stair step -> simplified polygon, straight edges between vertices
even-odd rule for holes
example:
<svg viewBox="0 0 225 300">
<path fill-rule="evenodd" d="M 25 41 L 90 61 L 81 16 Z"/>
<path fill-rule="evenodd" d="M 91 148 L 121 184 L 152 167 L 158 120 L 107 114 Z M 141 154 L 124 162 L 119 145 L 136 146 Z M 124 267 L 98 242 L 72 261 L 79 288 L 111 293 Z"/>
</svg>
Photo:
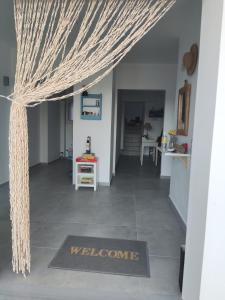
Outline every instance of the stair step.
<svg viewBox="0 0 225 300">
<path fill-rule="evenodd" d="M 121 154 L 123 155 L 132 156 L 139 156 L 140 154 L 141 140 L 142 132 L 140 127 L 138 128 L 126 128 L 124 138 L 124 149 Z"/>
<path fill-rule="evenodd" d="M 126 140 L 125 139 L 124 144 L 137 145 L 139 145 L 140 147 L 141 143 L 137 140 Z"/>
<path fill-rule="evenodd" d="M 129 151 L 125 150 L 121 152 L 121 155 L 132 156 L 140 156 L 140 152 L 134 151 Z"/>
<path fill-rule="evenodd" d="M 129 144 L 125 143 L 124 144 L 124 148 L 123 146 L 124 149 L 131 148 L 135 148 L 140 149 L 141 148 L 139 144 L 136 144 L 132 143 L 134 144 L 127 143 Z"/>
<path fill-rule="evenodd" d="M 141 144 L 141 139 L 140 138 L 130 137 L 126 137 L 125 136 L 124 141 L 132 141 L 137 142 Z"/>
<path fill-rule="evenodd" d="M 123 133 L 127 134 L 125 133 L 130 134 L 136 134 L 141 135 L 142 131 L 138 130 L 125 130 L 125 132 Z"/>
<path fill-rule="evenodd" d="M 124 147 L 124 151 L 135 151 L 140 153 L 140 147 Z"/>
<path fill-rule="evenodd" d="M 137 138 L 141 140 L 141 135 L 135 134 L 126 134 L 125 133 L 124 138 Z"/>
<path fill-rule="evenodd" d="M 126 138 L 129 139 L 137 139 L 141 141 L 141 136 L 139 135 L 135 135 L 131 134 L 133 135 L 127 134 L 125 134 L 124 137 L 125 140 Z"/>
<path fill-rule="evenodd" d="M 141 143 L 140 143 L 136 141 L 124 141 L 124 145 L 127 146 L 125 145 L 130 146 L 138 146 L 140 149 Z"/>
</svg>

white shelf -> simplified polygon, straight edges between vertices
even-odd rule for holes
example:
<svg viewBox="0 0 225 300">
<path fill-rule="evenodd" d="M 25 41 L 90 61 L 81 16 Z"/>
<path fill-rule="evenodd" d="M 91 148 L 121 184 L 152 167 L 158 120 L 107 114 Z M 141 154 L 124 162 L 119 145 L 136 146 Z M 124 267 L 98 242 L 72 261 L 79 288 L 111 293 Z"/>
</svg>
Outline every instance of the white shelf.
<svg viewBox="0 0 225 300">
<path fill-rule="evenodd" d="M 81 176 L 85 176 L 94 177 L 94 173 L 88 173 L 82 172 L 78 172 L 77 175 Z"/>
<path fill-rule="evenodd" d="M 78 165 L 88 165 L 93 166 L 93 164 L 96 163 L 91 161 L 85 162 L 87 161 L 84 162 L 80 161 L 75 163 Z"/>
<path fill-rule="evenodd" d="M 164 151 L 161 147 L 157 147 L 156 152 L 156 165 L 157 167 L 158 155 L 158 151 L 162 153 L 162 155 L 176 159 L 179 159 L 183 161 L 186 168 L 188 167 L 191 157 L 191 154 L 190 153 L 186 153 L 172 152 Z"/>
<path fill-rule="evenodd" d="M 175 153 L 173 152 L 161 152 L 165 154 L 165 156 L 178 157 L 191 157 L 191 155 L 189 154 L 180 153 L 176 152 Z"/>
<path fill-rule="evenodd" d="M 191 154 L 187 153 L 183 153 L 175 152 L 164 151 L 161 147 L 157 147 L 158 152 L 159 151 L 166 156 L 177 157 L 191 157 Z"/>
<path fill-rule="evenodd" d="M 93 184 L 84 184 L 80 183 L 76 186 L 81 187 L 93 187 L 94 189 L 95 185 Z"/>
</svg>

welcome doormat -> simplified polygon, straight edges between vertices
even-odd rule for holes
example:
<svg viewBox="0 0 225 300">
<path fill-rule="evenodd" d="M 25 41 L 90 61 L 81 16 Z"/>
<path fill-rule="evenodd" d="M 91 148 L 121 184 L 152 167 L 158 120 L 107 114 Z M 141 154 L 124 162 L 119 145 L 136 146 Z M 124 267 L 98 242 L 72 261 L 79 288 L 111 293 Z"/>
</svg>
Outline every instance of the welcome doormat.
<svg viewBox="0 0 225 300">
<path fill-rule="evenodd" d="M 54 258 L 49 265 L 49 268 L 53 268 L 73 270 L 81 271 L 94 272 L 132 276 L 150 277 L 149 258 L 148 254 L 147 243 L 143 241 L 137 241 L 116 239 L 75 236 L 68 236 Z"/>
</svg>

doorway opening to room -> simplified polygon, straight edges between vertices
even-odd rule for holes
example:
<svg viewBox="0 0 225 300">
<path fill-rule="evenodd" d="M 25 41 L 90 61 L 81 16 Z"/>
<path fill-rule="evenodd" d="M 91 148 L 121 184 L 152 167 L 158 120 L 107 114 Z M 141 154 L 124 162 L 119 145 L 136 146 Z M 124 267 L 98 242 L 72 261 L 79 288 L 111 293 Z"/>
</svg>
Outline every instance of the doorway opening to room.
<svg viewBox="0 0 225 300">
<path fill-rule="evenodd" d="M 44 176 L 52 173 L 50 177 L 53 183 L 57 176 L 57 180 L 68 183 L 68 185 L 72 185 L 72 171 L 73 167 L 72 163 L 73 159 L 73 98 L 60 102 L 54 101 L 49 101 L 33 108 L 28 108 L 28 122 L 29 144 L 29 161 L 31 169 L 31 182 L 33 174 L 39 173 Z"/>
<path fill-rule="evenodd" d="M 61 137 L 60 141 L 61 145 L 60 150 L 61 150 L 60 155 L 61 155 L 67 158 L 72 158 L 73 154 L 73 99 L 71 100 L 63 101 L 61 105 L 61 111 L 60 109 L 61 117 Z"/>
<path fill-rule="evenodd" d="M 157 169 L 156 154 L 158 144 L 160 143 L 164 125 L 165 90 L 119 90 L 118 93 L 117 130 L 117 147 L 116 160 L 118 164 L 123 157 L 132 158 L 141 166 L 142 166 L 146 163 Z"/>
<path fill-rule="evenodd" d="M 67 173 L 71 180 L 72 182 L 73 168 L 73 163 L 72 165 L 73 159 L 73 98 L 70 99 L 65 101 L 61 101 L 60 106 L 60 158 L 64 160 L 64 163 L 67 169 Z"/>
</svg>

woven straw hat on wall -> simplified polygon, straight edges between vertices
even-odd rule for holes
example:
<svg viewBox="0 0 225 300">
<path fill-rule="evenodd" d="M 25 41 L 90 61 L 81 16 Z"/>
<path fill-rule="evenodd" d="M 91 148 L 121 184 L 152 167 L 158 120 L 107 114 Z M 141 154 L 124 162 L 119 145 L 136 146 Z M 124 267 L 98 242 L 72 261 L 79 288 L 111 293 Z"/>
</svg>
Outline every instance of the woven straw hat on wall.
<svg viewBox="0 0 225 300">
<path fill-rule="evenodd" d="M 188 75 L 192 75 L 194 72 L 196 68 L 198 60 L 198 46 L 195 44 L 193 44 L 190 49 L 190 51 L 184 54 L 183 60 L 183 64 L 186 70 Z"/>
</svg>

